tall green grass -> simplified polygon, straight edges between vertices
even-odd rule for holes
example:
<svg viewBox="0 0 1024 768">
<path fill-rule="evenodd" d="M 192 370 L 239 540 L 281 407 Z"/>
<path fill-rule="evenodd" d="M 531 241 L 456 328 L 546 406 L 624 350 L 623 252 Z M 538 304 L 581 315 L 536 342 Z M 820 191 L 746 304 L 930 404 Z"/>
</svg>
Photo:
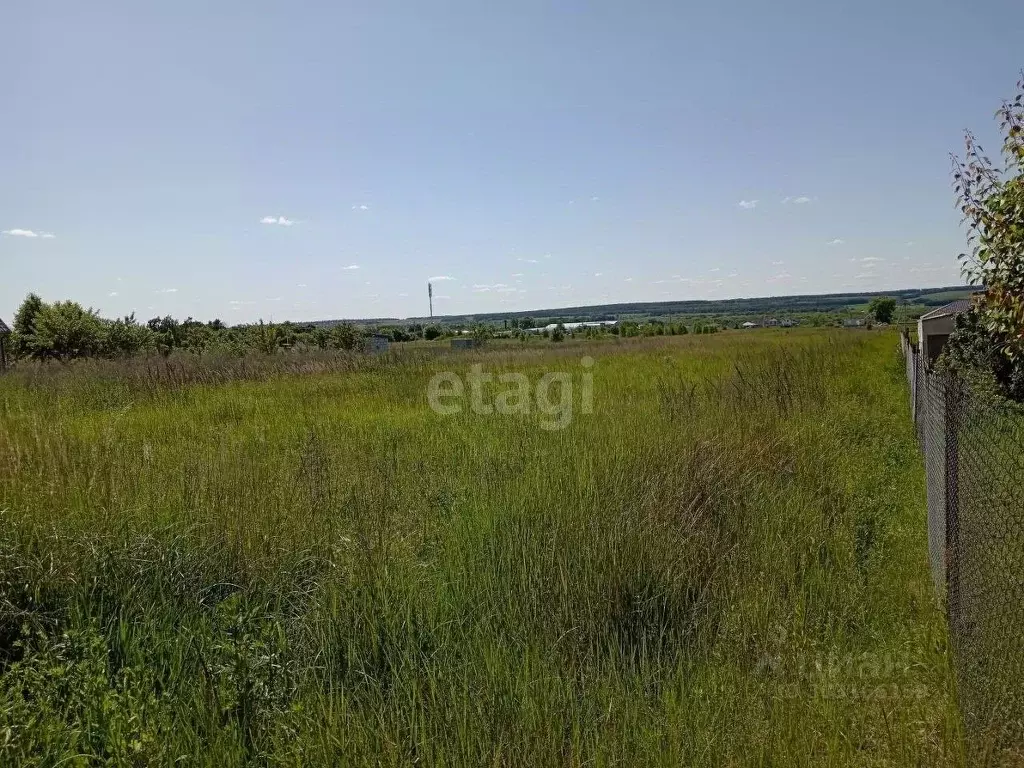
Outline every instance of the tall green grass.
<svg viewBox="0 0 1024 768">
<path fill-rule="evenodd" d="M 342 765 L 962 765 L 963 760 L 943 623 L 934 602 L 927 564 L 923 482 L 894 335 L 864 333 L 766 332 L 559 345 L 394 359 L 327 372 L 155 379 L 94 369 L 6 377 L 0 387 L 0 763 L 24 765 Z M 521 371 L 534 380 L 550 370 L 578 371 L 582 355 L 594 356 L 594 415 L 577 414 L 564 431 L 540 430 L 538 416 L 437 415 L 427 407 L 427 382 L 439 370 Z"/>
</svg>

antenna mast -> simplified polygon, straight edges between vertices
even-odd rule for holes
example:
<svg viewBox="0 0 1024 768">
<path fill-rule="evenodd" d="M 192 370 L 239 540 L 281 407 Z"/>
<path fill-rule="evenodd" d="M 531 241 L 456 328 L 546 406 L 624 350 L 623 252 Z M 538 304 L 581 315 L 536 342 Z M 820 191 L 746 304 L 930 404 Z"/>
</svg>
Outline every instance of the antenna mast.
<svg viewBox="0 0 1024 768">
<path fill-rule="evenodd" d="M 433 319 L 432 298 L 432 284 L 428 281 L 428 292 L 429 310 L 430 318 Z"/>
</svg>

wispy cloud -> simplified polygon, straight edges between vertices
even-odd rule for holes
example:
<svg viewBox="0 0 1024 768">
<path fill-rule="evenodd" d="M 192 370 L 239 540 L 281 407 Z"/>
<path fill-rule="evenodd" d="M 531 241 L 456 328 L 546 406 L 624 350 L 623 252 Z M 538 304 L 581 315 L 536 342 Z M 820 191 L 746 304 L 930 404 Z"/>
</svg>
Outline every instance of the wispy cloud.
<svg viewBox="0 0 1024 768">
<path fill-rule="evenodd" d="M 536 259 L 518 257 L 517 261 L 525 263 L 535 264 L 539 261 Z M 545 258 L 549 258 L 546 255 Z"/>
<path fill-rule="evenodd" d="M 168 288 L 158 289 L 154 292 L 161 294 L 169 294 L 178 292 L 178 288 Z"/>
<path fill-rule="evenodd" d="M 709 272 L 714 273 L 720 272 L 720 268 L 718 267 L 714 267 L 709 270 Z"/>
<path fill-rule="evenodd" d="M 30 238 L 36 238 L 51 239 L 56 238 L 54 234 L 47 232 L 38 232 L 27 229 L 14 228 L 9 230 L 3 230 L 1 234 L 10 236 Z"/>
<path fill-rule="evenodd" d="M 783 204 L 806 204 L 812 202 L 812 198 L 805 196 L 786 196 L 782 201 Z"/>
<path fill-rule="evenodd" d="M 785 262 L 782 260 L 776 260 L 778 261 L 773 261 L 772 264 L 774 266 L 780 266 L 784 265 Z"/>
<path fill-rule="evenodd" d="M 631 282 L 633 281 L 633 277 L 626 277 L 624 280 L 624 282 Z"/>
<path fill-rule="evenodd" d="M 604 276 L 602 272 L 598 272 L 594 274 L 594 276 L 595 278 Z"/>
<path fill-rule="evenodd" d="M 488 292 L 494 290 L 501 290 L 509 287 L 505 284 L 501 283 L 491 285 L 487 284 L 474 284 L 471 289 L 475 292 Z"/>
<path fill-rule="evenodd" d="M 308 285 L 304 283 L 301 283 L 297 284 L 298 289 L 299 288 L 306 288 L 307 286 Z"/>
<path fill-rule="evenodd" d="M 591 199 L 591 201 L 599 201 L 600 198 L 597 196 L 592 196 Z"/>
<path fill-rule="evenodd" d="M 365 211 L 369 210 L 369 206 L 365 204 L 358 204 L 356 205 L 352 205 L 352 210 Z"/>
<path fill-rule="evenodd" d="M 783 272 L 779 274 L 769 278 L 769 282 L 779 282 L 788 280 L 793 277 L 787 272 Z"/>
<path fill-rule="evenodd" d="M 108 295 L 110 297 L 116 297 L 119 295 L 117 291 L 111 291 L 113 292 L 109 292 Z"/>
<path fill-rule="evenodd" d="M 759 201 L 755 199 L 753 200 L 741 200 L 738 204 L 740 208 L 747 209 L 752 209 L 756 207 Z"/>
<path fill-rule="evenodd" d="M 295 221 L 284 216 L 265 216 L 259 222 L 263 224 L 284 226 L 289 227 L 296 223 Z"/>
<path fill-rule="evenodd" d="M 882 257 L 869 256 L 859 260 L 863 263 L 875 263 L 884 261 Z"/>
<path fill-rule="evenodd" d="M 845 241 L 839 238 L 835 238 L 827 243 L 829 245 L 840 245 L 844 244 Z"/>
<path fill-rule="evenodd" d="M 342 267 L 342 270 L 356 270 L 360 269 L 360 265 L 356 264 L 351 264 L 346 266 Z"/>
<path fill-rule="evenodd" d="M 451 276 L 445 275 L 438 276 L 428 277 L 428 282 L 451 281 L 455 280 L 455 278 Z"/>
</svg>

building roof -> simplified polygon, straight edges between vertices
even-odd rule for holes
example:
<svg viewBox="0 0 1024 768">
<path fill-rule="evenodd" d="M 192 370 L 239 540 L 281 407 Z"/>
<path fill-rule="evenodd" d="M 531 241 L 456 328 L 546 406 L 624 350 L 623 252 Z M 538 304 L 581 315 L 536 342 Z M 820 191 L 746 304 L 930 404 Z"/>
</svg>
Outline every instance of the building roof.
<svg viewBox="0 0 1024 768">
<path fill-rule="evenodd" d="M 919 319 L 924 320 L 935 319 L 961 313 L 970 309 L 972 303 L 971 299 L 959 299 L 923 314 Z"/>
<path fill-rule="evenodd" d="M 0 335 L 10 334 L 11 330 L 1 318 L 0 321 Z"/>
</svg>

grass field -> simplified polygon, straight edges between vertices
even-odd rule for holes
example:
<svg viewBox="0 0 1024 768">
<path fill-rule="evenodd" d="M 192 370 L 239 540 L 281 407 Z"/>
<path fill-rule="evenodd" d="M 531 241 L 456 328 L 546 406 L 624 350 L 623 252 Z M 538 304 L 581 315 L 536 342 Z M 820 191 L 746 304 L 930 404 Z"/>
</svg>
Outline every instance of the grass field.
<svg viewBox="0 0 1024 768">
<path fill-rule="evenodd" d="M 895 333 L 768 331 L 500 348 L 461 355 L 437 353 L 276 375 L 256 369 L 239 379 L 151 373 L 121 376 L 100 366 L 45 374 L 16 372 L 0 381 L 0 765 L 458 765 L 943 766 L 964 764 L 943 620 L 935 603 L 927 564 L 923 477 Z M 585 369 L 593 376 L 593 414 L 576 405 L 565 429 L 541 429 L 542 415 L 437 414 L 427 404 L 428 381 L 441 370 L 465 374 L 471 364 L 537 381 L 548 371 L 568 371 L 579 399 Z"/>
</svg>

